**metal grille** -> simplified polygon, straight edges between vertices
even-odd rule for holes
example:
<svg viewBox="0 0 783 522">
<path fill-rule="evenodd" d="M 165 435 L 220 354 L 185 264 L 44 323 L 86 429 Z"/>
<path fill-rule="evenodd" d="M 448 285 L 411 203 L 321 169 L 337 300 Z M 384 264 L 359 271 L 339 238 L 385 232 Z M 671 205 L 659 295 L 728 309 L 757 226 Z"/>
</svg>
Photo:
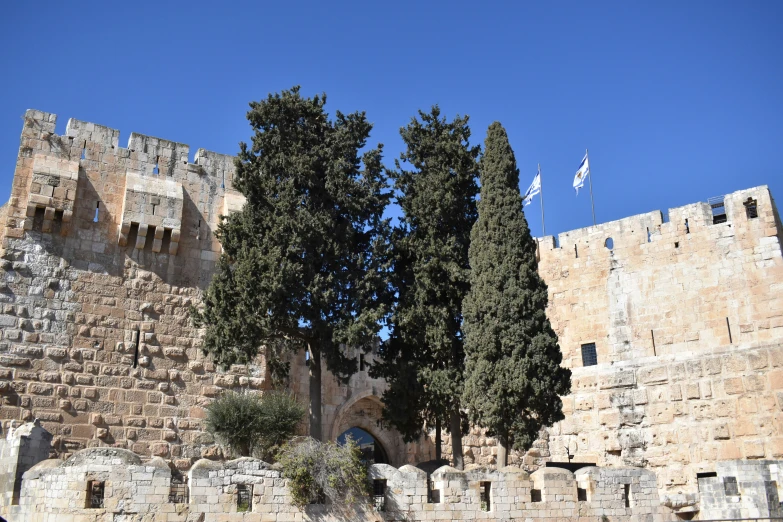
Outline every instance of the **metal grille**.
<svg viewBox="0 0 783 522">
<path fill-rule="evenodd" d="M 713 224 L 718 224 L 727 222 L 727 217 L 724 202 L 724 196 L 720 196 L 716 197 L 708 198 L 708 203 L 711 207 L 713 218 Z"/>
<path fill-rule="evenodd" d="M 88 508 L 104 508 L 104 497 L 105 483 L 102 481 L 88 481 L 88 500 L 87 504 Z"/>
<path fill-rule="evenodd" d="M 188 489 L 186 479 L 179 477 L 172 477 L 170 486 L 169 501 L 171 503 L 188 503 Z"/>
<path fill-rule="evenodd" d="M 374 479 L 373 482 L 373 503 L 375 510 L 382 512 L 385 511 L 386 490 L 387 480 L 385 479 Z"/>
<path fill-rule="evenodd" d="M 237 487 L 237 512 L 248 512 L 252 510 L 252 492 L 253 484 L 249 485 L 239 484 Z"/>
<path fill-rule="evenodd" d="M 596 347 L 595 343 L 589 343 L 581 346 L 583 363 L 583 366 L 588 366 L 597 365 L 597 360 Z"/>
</svg>

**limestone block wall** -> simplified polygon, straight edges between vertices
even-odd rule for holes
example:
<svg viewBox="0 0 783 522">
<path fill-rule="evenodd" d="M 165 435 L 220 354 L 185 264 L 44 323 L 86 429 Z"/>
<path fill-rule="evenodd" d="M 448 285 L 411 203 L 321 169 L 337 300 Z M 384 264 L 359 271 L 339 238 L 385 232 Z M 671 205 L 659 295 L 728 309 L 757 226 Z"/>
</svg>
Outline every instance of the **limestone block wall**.
<svg viewBox="0 0 783 522">
<path fill-rule="evenodd" d="M 188 473 L 184 494 L 172 480 L 172 470 L 160 457 L 144 462 L 130 451 L 116 448 L 90 448 L 76 453 L 68 459 L 42 461 L 24 474 L 19 505 L 3 506 L 2 513 L 19 522 L 79 522 L 104 521 L 140 522 L 149 520 L 178 522 L 285 521 L 308 520 L 330 522 L 345 520 L 369 521 L 396 520 L 538 520 L 599 522 L 604 516 L 616 521 L 644 520 L 653 522 L 667 520 L 669 514 L 659 503 L 653 474 L 645 470 L 631 469 L 601 470 L 594 468 L 580 470 L 577 475 L 565 470 L 544 468 L 531 475 L 517 468 L 498 470 L 474 469 L 463 473 L 445 466 L 432 474 L 432 483 L 441 491 L 440 499 L 430 503 L 426 473 L 409 465 L 398 469 L 383 464 L 370 466 L 369 475 L 374 494 L 350 506 L 312 504 L 300 510 L 291 504 L 287 483 L 280 471 L 257 459 L 243 458 L 226 462 L 199 460 Z"/>
<path fill-rule="evenodd" d="M 3 209 L 0 279 L 0 415 L 1 424 L 37 419 L 54 436 L 53 450 L 63 457 L 86 447 L 107 446 L 130 449 L 141 455 L 165 457 L 184 470 L 202 456 L 219 457 L 220 450 L 203 430 L 204 407 L 224 389 L 264 390 L 269 386 L 263 354 L 251 365 L 220 370 L 200 353 L 202 332 L 192 327 L 189 311 L 209 283 L 221 248 L 213 233 L 221 215 L 240 209 L 245 198 L 233 188 L 233 157 L 199 149 L 190 163 L 188 145 L 132 133 L 127 148 L 119 147 L 119 130 L 71 119 L 63 136 L 55 134 L 56 115 L 30 110 L 25 117 L 11 197 Z M 364 398 L 376 405 L 383 383 L 369 379 L 365 369 L 345 387 L 324 371 L 324 433 L 332 433 L 337 416 L 361 417 L 362 405 L 350 412 L 341 406 Z M 307 371 L 302 354 L 295 358 L 290 385 L 303 400 L 307 401 Z M 401 443 L 386 431 L 386 442 L 398 461 L 407 454 Z M 381 432 L 374 419 L 366 422 L 368 429 Z"/>
<path fill-rule="evenodd" d="M 776 207 L 766 186 L 731 193 L 723 197 L 726 222 L 716 224 L 709 203 L 698 203 L 668 210 L 668 221 L 663 221 L 661 212 L 656 211 L 565 233 L 541 239 L 539 269 L 549 288 L 548 316 L 559 338 L 565 367 L 582 367 L 581 345 L 595 342 L 598 364 L 687 351 L 704 351 L 736 343 L 761 342 L 783 338 L 783 266 Z M 748 217 L 746 201 L 755 201 L 757 217 Z"/>
<path fill-rule="evenodd" d="M 779 498 L 781 487 L 780 461 L 758 460 L 760 461 L 730 461 L 717 463 L 717 476 L 699 478 L 699 488 L 702 507 L 699 518 L 706 519 L 768 517 L 783 517 L 783 511 Z"/>
<path fill-rule="evenodd" d="M 38 422 L 32 422 L 18 426 L 13 424 L 9 427 L 6 438 L 0 438 L 0 506 L 6 506 L 18 503 L 20 497 L 23 474 L 35 465 L 49 458 L 50 446 L 52 435 L 42 428 Z"/>
</svg>

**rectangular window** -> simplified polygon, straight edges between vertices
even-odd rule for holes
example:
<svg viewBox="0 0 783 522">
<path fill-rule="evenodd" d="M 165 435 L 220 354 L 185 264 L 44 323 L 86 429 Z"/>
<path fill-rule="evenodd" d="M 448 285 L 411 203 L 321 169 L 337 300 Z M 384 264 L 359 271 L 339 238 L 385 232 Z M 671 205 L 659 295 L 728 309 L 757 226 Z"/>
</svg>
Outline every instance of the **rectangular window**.
<svg viewBox="0 0 783 522">
<path fill-rule="evenodd" d="M 701 472 L 703 473 L 698 473 L 696 474 L 697 480 L 697 486 L 700 490 L 700 480 L 704 478 L 708 478 L 717 477 L 717 473 L 715 472 Z"/>
<path fill-rule="evenodd" d="M 630 490 L 630 484 L 624 484 L 624 499 L 626 509 L 631 507 Z"/>
<path fill-rule="evenodd" d="M 577 500 L 580 502 L 586 502 L 587 500 L 587 490 L 584 488 L 577 488 Z"/>
<path fill-rule="evenodd" d="M 188 504 L 188 496 L 187 479 L 181 475 L 179 476 L 172 476 L 170 485 L 169 500 L 170 503 L 184 504 Z"/>
<path fill-rule="evenodd" d="M 491 482 L 480 482 L 479 487 L 481 510 L 487 512 L 491 510 Z"/>
<path fill-rule="evenodd" d="M 98 509 L 104 507 L 104 495 L 105 485 L 104 481 L 92 480 L 88 482 L 86 507 L 90 509 Z"/>
<path fill-rule="evenodd" d="M 727 222 L 727 218 L 726 211 L 724 203 L 724 199 L 723 195 L 718 197 L 711 198 L 707 201 L 711 208 L 713 219 L 713 224 L 719 224 Z"/>
<path fill-rule="evenodd" d="M 241 484 L 237 484 L 237 512 L 248 512 L 252 511 L 252 497 L 253 485 Z"/>
<path fill-rule="evenodd" d="M 539 489 L 531 489 L 531 502 L 535 503 L 540 502 L 542 502 L 542 497 L 541 490 Z"/>
<path fill-rule="evenodd" d="M 588 366 L 597 365 L 597 360 L 596 347 L 595 343 L 588 343 L 581 346 L 583 366 Z"/>
<path fill-rule="evenodd" d="M 723 481 L 724 483 L 724 491 L 726 496 L 739 496 L 738 486 L 737 482 L 736 477 L 724 477 Z"/>
<path fill-rule="evenodd" d="M 439 490 L 435 489 L 433 481 L 429 480 L 427 481 L 428 487 L 428 503 L 440 503 L 440 497 Z"/>
<path fill-rule="evenodd" d="M 748 219 L 753 219 L 758 218 L 757 205 L 757 201 L 749 197 L 743 204 L 746 210 L 746 215 Z"/>
<path fill-rule="evenodd" d="M 375 510 L 381 512 L 385 511 L 386 490 L 387 480 L 385 479 L 374 479 L 373 482 L 373 503 Z"/>
</svg>

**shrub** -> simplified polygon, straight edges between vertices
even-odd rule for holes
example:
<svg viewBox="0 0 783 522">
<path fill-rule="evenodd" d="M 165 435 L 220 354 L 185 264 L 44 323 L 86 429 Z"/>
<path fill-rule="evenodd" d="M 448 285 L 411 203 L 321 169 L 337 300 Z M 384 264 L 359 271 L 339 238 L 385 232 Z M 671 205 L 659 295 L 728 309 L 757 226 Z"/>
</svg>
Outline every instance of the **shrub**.
<svg viewBox="0 0 783 522">
<path fill-rule="evenodd" d="M 367 469 L 361 461 L 361 453 L 356 443 L 349 438 L 343 446 L 330 442 L 321 442 L 308 437 L 285 446 L 280 453 L 279 461 L 282 466 L 284 478 L 289 479 L 289 489 L 294 505 L 302 507 L 321 498 L 326 498 L 334 505 L 351 504 L 368 493 Z"/>
<path fill-rule="evenodd" d="M 239 393 L 227 390 L 207 407 L 206 429 L 233 452 L 242 456 L 249 456 L 256 454 L 264 458 L 271 459 L 277 449 L 294 434 L 296 427 L 303 419 L 305 410 L 294 398 L 287 394 L 279 392 L 267 392 L 262 395 L 248 392 Z"/>
</svg>

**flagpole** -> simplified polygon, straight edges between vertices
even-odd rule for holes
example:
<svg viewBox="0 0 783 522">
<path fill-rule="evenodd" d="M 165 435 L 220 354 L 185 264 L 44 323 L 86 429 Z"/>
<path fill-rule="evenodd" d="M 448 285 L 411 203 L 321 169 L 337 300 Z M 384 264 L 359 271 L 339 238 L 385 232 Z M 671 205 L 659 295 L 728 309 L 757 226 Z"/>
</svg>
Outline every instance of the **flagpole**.
<svg viewBox="0 0 783 522">
<path fill-rule="evenodd" d="M 538 165 L 538 171 L 540 187 L 540 199 L 541 203 L 542 223 L 542 237 L 545 237 L 545 230 L 544 211 L 543 188 L 543 184 L 541 175 L 540 170 L 540 162 Z"/>
<path fill-rule="evenodd" d="M 589 175 L 590 188 L 591 202 L 592 214 L 594 225 L 595 227 L 596 225 L 593 196 L 592 185 L 592 170 L 590 170 L 588 175 Z M 586 156 L 588 163 L 588 167 L 589 165 L 589 158 L 588 151 L 586 148 Z"/>
</svg>

